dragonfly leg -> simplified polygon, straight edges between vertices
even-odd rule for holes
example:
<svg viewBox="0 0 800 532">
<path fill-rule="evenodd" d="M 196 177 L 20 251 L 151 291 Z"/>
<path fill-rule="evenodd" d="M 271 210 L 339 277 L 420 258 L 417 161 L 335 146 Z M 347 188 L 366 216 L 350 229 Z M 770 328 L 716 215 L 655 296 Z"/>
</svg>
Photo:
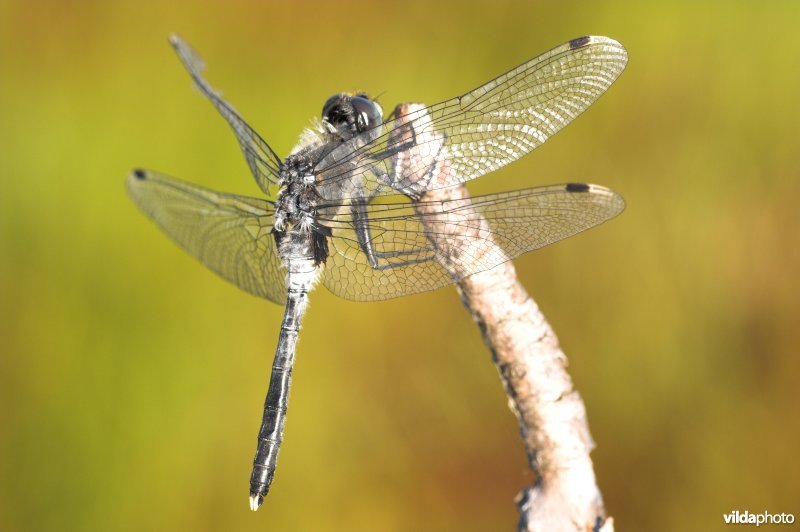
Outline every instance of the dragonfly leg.
<svg viewBox="0 0 800 532">
<path fill-rule="evenodd" d="M 430 247 L 418 247 L 410 249 L 387 251 L 380 251 L 375 249 L 372 233 L 366 208 L 367 201 L 362 200 L 352 203 L 351 209 L 357 241 L 362 251 L 367 257 L 370 267 L 376 270 L 385 270 L 428 261 L 434 259 L 434 249 Z M 400 257 L 415 256 L 417 257 L 401 260 L 388 260 Z"/>
<path fill-rule="evenodd" d="M 416 145 L 416 134 L 412 128 L 409 128 L 409 132 L 411 136 L 409 139 L 402 142 L 390 142 L 390 145 L 384 150 L 380 152 L 368 155 L 369 159 L 376 160 L 382 160 L 395 155 L 399 153 L 410 149 Z"/>
</svg>

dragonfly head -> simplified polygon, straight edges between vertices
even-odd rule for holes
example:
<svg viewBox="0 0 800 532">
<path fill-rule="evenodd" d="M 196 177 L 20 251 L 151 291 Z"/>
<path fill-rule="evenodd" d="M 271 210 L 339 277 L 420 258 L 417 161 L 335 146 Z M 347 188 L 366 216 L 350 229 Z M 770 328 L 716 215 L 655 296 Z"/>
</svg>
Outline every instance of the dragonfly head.
<svg viewBox="0 0 800 532">
<path fill-rule="evenodd" d="M 381 124 L 383 118 L 381 106 L 362 92 L 354 95 L 343 93 L 331 96 L 326 102 L 322 110 L 322 119 L 332 132 L 340 136 L 342 140 L 346 140 L 371 129 Z"/>
</svg>

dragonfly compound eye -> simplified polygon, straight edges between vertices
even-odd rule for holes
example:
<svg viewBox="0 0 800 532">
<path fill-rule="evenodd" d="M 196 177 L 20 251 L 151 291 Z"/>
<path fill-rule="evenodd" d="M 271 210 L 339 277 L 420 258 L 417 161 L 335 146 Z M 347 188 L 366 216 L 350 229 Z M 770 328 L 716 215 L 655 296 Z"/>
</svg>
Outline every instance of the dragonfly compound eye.
<svg viewBox="0 0 800 532">
<path fill-rule="evenodd" d="M 329 98 L 323 107 L 322 114 L 323 120 L 335 128 L 338 132 L 346 137 L 353 136 L 373 128 L 382 122 L 382 110 L 377 103 L 362 95 L 354 96 L 347 94 L 337 94 Z"/>
<path fill-rule="evenodd" d="M 382 110 L 378 103 L 363 96 L 354 96 L 351 100 L 352 107 L 355 111 L 357 128 L 360 133 L 376 126 L 382 122 Z"/>
<path fill-rule="evenodd" d="M 335 114 L 338 114 L 338 110 L 334 113 L 334 107 L 338 108 L 347 97 L 347 94 L 337 94 L 328 98 L 323 107 L 322 112 L 322 118 L 329 121 L 333 116 Z"/>
<path fill-rule="evenodd" d="M 355 112 L 350 102 L 351 96 L 343 93 L 332 96 L 328 99 L 323 107 L 322 114 L 322 119 L 333 126 L 339 131 L 351 129 L 355 121 Z"/>
</svg>

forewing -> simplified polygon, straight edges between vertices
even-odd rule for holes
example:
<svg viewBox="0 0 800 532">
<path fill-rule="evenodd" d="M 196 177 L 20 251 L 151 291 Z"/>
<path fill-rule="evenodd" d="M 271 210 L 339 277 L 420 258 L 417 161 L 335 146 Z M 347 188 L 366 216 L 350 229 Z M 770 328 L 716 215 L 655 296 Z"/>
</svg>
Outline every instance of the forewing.
<svg viewBox="0 0 800 532">
<path fill-rule="evenodd" d="M 219 275 L 249 293 L 283 305 L 286 295 L 285 274 L 278 256 L 275 241 L 271 232 L 273 225 L 273 204 L 265 200 L 216 192 L 146 170 L 136 170 L 128 177 L 127 188 L 135 203 L 171 237 L 181 246 Z"/>
<path fill-rule="evenodd" d="M 322 213 L 320 222 L 333 230 L 323 276 L 324 285 L 334 294 L 352 300 L 382 300 L 435 289 L 496 266 L 527 252 L 558 241 L 602 223 L 623 211 L 625 202 L 618 194 L 606 188 L 594 185 L 568 184 L 533 188 L 463 199 L 398 203 L 375 203 L 365 206 L 371 232 L 371 243 L 376 254 L 381 256 L 378 269 L 372 267 L 356 236 L 356 223 L 350 214 L 340 209 L 328 218 Z"/>
<path fill-rule="evenodd" d="M 202 73 L 205 67 L 201 59 L 186 42 L 176 35 L 171 35 L 170 42 L 198 88 L 213 104 L 231 126 L 239 142 L 251 171 L 258 185 L 266 194 L 270 194 L 269 185 L 277 185 L 280 169 L 281 160 L 270 147 L 209 84 L 203 77 Z"/>
<path fill-rule="evenodd" d="M 627 53 L 620 43 L 605 37 L 581 37 L 555 48 L 463 95 L 428 107 L 418 108 L 359 136 L 334 150 L 317 164 L 318 183 L 325 196 L 333 199 L 363 194 L 364 189 L 374 196 L 396 193 L 418 196 L 426 191 L 457 185 L 497 169 L 519 158 L 539 146 L 585 110 L 615 81 L 626 65 Z M 429 168 L 400 166 L 396 163 L 410 150 L 418 160 L 430 161 Z M 433 165 L 442 161 L 449 163 L 445 171 L 434 170 Z"/>
</svg>

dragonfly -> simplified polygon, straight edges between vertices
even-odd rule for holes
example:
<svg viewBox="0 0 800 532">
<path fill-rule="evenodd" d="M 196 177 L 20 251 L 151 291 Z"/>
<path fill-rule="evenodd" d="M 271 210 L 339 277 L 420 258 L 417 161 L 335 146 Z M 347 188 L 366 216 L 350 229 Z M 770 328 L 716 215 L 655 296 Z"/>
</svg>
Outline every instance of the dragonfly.
<svg viewBox="0 0 800 532">
<path fill-rule="evenodd" d="M 186 42 L 174 34 L 169 40 L 194 83 L 233 129 L 249 168 L 265 198 L 255 198 L 210 190 L 151 170 L 134 169 L 125 183 L 134 203 L 179 245 L 223 278 L 247 292 L 285 307 L 262 415 L 250 483 L 249 507 L 254 511 L 262 505 L 272 483 L 283 437 L 296 345 L 310 290 L 319 282 L 337 296 L 356 301 L 384 300 L 440 288 L 585 230 L 618 215 L 626 205 L 620 195 L 602 186 L 578 183 L 536 187 L 454 200 L 430 199 L 432 191 L 450 189 L 505 166 L 538 147 L 586 109 L 619 77 L 627 62 L 626 48 L 612 38 L 591 36 L 574 39 L 532 59 L 459 96 L 429 106 L 415 105 L 385 117 L 379 102 L 364 93 L 339 93 L 325 101 L 321 116 L 283 160 L 203 76 L 204 63 Z"/>
</svg>

